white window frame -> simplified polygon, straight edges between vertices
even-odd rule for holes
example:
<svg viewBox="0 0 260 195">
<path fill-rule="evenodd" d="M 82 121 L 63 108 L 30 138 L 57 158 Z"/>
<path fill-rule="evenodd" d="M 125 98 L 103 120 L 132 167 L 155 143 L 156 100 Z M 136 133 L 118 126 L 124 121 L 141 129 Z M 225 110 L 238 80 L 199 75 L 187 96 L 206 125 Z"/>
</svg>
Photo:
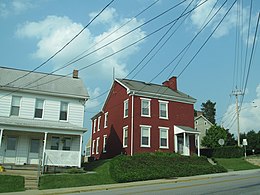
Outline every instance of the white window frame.
<svg viewBox="0 0 260 195">
<path fill-rule="evenodd" d="M 97 132 L 96 131 L 96 123 L 97 119 L 94 119 L 93 122 L 93 133 Z"/>
<path fill-rule="evenodd" d="M 151 117 L 151 99 L 145 98 L 140 98 L 141 100 L 141 116 L 144 117 Z M 146 101 L 148 102 L 148 114 L 146 115 L 147 114 L 143 114 L 143 102 Z"/>
<path fill-rule="evenodd" d="M 140 125 L 140 129 L 141 131 L 140 136 L 141 134 L 141 138 L 140 142 L 142 143 L 140 143 L 141 147 L 143 147 L 147 148 L 151 147 L 150 142 L 151 144 L 151 126 L 147 125 Z M 148 144 L 146 145 L 145 146 L 142 142 L 143 132 L 143 128 L 148 128 Z"/>
<path fill-rule="evenodd" d="M 100 126 L 101 116 L 99 116 L 98 119 L 97 127 L 97 131 L 100 131 Z"/>
<path fill-rule="evenodd" d="M 37 119 L 43 119 L 44 109 L 45 104 L 45 100 L 44 99 L 36 98 L 35 103 L 35 107 L 34 118 Z M 42 108 L 42 113 L 41 117 L 36 117 L 36 109 L 40 109 L 38 108 L 37 107 L 37 101 L 42 101 L 42 106 L 41 110 Z"/>
<path fill-rule="evenodd" d="M 164 149 L 169 149 L 169 127 L 159 127 L 159 148 Z M 161 131 L 166 131 L 166 136 L 167 134 L 166 139 L 167 140 L 166 143 L 167 145 L 166 146 L 162 146 L 161 141 L 161 137 L 162 139 L 161 135 Z"/>
<path fill-rule="evenodd" d="M 59 120 L 62 121 L 66 121 L 64 122 L 68 121 L 68 119 L 69 113 L 68 115 L 69 109 L 69 103 L 67 102 L 63 102 L 63 100 L 60 104 L 60 113 Z M 61 119 L 61 116 L 62 112 L 66 112 L 66 119 Z M 66 105 L 66 111 L 62 110 L 62 104 Z"/>
<path fill-rule="evenodd" d="M 104 116 L 105 116 L 104 121 L 104 128 L 107 128 L 108 118 L 108 112 L 106 112 Z"/>
<path fill-rule="evenodd" d="M 95 140 L 92 140 L 92 154 L 95 154 Z"/>
<path fill-rule="evenodd" d="M 159 118 L 162 119 L 168 119 L 168 106 L 169 102 L 167 101 L 158 100 L 159 104 Z M 161 104 L 165 104 L 166 106 L 166 116 L 161 116 Z"/>
<path fill-rule="evenodd" d="M 102 149 L 103 153 L 106 153 L 107 139 L 107 135 L 103 135 L 103 151 Z"/>
<path fill-rule="evenodd" d="M 96 154 L 99 154 L 99 143 L 100 137 L 97 137 L 96 142 Z"/>
<path fill-rule="evenodd" d="M 124 118 L 127 118 L 128 117 L 129 107 L 129 99 L 128 99 L 124 101 Z"/>
<path fill-rule="evenodd" d="M 123 148 L 127 148 L 128 146 L 128 126 L 124 126 L 123 129 Z M 127 138 L 127 143 L 125 143 L 125 138 Z"/>
<path fill-rule="evenodd" d="M 11 116 L 20 116 L 21 104 L 22 97 L 20 96 L 14 96 L 16 95 L 12 96 L 11 104 L 10 115 Z M 18 107 L 18 114 L 17 115 L 13 113 L 12 109 L 13 111 L 13 107 Z M 19 99 L 19 105 L 14 105 L 14 100 L 15 98 Z"/>
</svg>

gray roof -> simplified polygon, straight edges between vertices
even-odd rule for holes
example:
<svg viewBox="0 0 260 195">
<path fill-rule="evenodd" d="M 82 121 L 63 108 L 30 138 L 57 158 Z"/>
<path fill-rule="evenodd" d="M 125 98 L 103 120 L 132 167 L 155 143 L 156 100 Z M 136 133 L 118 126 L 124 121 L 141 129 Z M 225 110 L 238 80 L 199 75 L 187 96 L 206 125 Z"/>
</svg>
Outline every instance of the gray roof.
<svg viewBox="0 0 260 195">
<path fill-rule="evenodd" d="M 140 81 L 131 80 L 125 79 L 116 79 L 118 82 L 129 90 L 129 92 L 134 92 L 136 96 L 137 95 L 148 97 L 155 98 L 170 100 L 184 102 L 194 103 L 197 101 L 194 98 L 178 90 L 173 90 L 168 87 L 161 85 L 151 83 L 147 83 Z"/>
<path fill-rule="evenodd" d="M 198 133 L 198 131 L 190 127 L 184 126 L 176 126 L 178 127 L 186 132 L 194 133 Z"/>
<path fill-rule="evenodd" d="M 84 132 L 88 130 L 85 128 L 79 127 L 75 125 L 65 122 L 51 121 L 41 120 L 37 120 L 27 119 L 16 117 L 0 117 L 0 123 L 2 128 L 3 125 L 8 126 L 12 126 L 26 128 L 30 127 L 31 128 L 39 128 L 44 130 L 47 129 L 59 130 L 66 131 L 66 130 L 71 131 L 79 131 Z M 35 129 L 33 130 L 37 132 L 37 130 Z"/>
<path fill-rule="evenodd" d="M 15 91 L 31 92 L 41 94 L 46 94 L 56 96 L 68 97 L 88 99 L 89 96 L 85 87 L 81 79 L 74 78 L 66 76 L 50 74 L 20 70 L 3 67 L 0 67 L 0 89 Z M 12 83 L 13 80 L 20 78 L 20 79 Z"/>
</svg>

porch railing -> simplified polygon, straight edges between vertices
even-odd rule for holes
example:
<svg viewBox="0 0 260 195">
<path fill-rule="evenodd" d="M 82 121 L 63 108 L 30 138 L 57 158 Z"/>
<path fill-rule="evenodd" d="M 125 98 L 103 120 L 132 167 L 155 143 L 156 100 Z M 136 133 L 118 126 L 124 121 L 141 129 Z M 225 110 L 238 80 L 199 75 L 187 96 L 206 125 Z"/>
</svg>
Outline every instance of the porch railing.
<svg viewBox="0 0 260 195">
<path fill-rule="evenodd" d="M 54 150 L 45 150 L 45 155 L 43 159 L 44 159 L 44 165 L 55 166 L 80 166 L 79 163 L 79 159 L 81 156 L 79 151 L 72 151 Z"/>
</svg>

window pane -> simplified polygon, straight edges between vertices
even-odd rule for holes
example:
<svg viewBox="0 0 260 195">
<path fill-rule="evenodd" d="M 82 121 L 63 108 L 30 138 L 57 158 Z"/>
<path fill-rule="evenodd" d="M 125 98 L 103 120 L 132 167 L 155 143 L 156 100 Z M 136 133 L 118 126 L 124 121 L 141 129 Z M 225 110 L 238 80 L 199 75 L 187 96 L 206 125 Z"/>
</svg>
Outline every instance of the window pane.
<svg viewBox="0 0 260 195">
<path fill-rule="evenodd" d="M 67 111 L 68 105 L 69 104 L 65 102 L 61 102 L 61 111 Z"/>
<path fill-rule="evenodd" d="M 44 101 L 40 99 L 36 99 L 36 103 L 35 107 L 38 109 L 42 109 L 43 107 L 43 103 Z"/>
<path fill-rule="evenodd" d="M 12 106 L 20 106 L 20 102 L 21 98 L 22 97 L 14 96 L 12 98 Z"/>
<path fill-rule="evenodd" d="M 142 100 L 142 104 L 141 102 L 142 106 L 142 115 L 149 115 L 150 113 L 149 112 L 150 108 L 150 104 L 149 100 Z"/>
<path fill-rule="evenodd" d="M 167 112 L 166 114 L 167 110 L 167 103 L 161 103 L 159 104 L 160 110 L 160 117 L 165 117 L 163 118 L 167 117 Z"/>
<path fill-rule="evenodd" d="M 12 106 L 11 109 L 11 115 L 15 116 L 19 116 L 19 111 L 20 107 L 14 106 Z"/>
<path fill-rule="evenodd" d="M 7 150 L 16 150 L 16 137 L 8 137 L 7 140 Z"/>
<path fill-rule="evenodd" d="M 43 110 L 41 109 L 35 109 L 35 118 L 42 118 Z"/>
<path fill-rule="evenodd" d="M 161 138 L 161 146 L 167 147 L 167 139 L 163 138 Z"/>
<path fill-rule="evenodd" d="M 60 120 L 67 120 L 67 112 L 63 111 L 61 111 L 60 114 Z"/>
<path fill-rule="evenodd" d="M 148 145 L 148 137 L 142 137 L 142 145 Z"/>
<path fill-rule="evenodd" d="M 71 146 L 71 138 L 63 138 L 62 142 L 63 140 L 63 150 L 70 150 Z"/>
<path fill-rule="evenodd" d="M 30 152 L 33 153 L 39 153 L 40 141 L 39 139 L 32 139 L 31 142 Z"/>
<path fill-rule="evenodd" d="M 59 150 L 59 146 L 60 138 L 58 137 L 52 137 L 51 148 L 51 150 Z"/>
</svg>

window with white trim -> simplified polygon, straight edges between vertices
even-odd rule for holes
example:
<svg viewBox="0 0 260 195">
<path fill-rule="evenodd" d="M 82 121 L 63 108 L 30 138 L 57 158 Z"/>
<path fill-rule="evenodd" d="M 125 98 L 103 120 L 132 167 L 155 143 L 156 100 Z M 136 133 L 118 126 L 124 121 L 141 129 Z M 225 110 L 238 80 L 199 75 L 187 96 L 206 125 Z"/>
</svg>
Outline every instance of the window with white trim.
<svg viewBox="0 0 260 195">
<path fill-rule="evenodd" d="M 128 116 L 128 102 L 129 100 L 128 99 L 124 101 L 124 118 L 127 118 Z"/>
<path fill-rule="evenodd" d="M 67 121 L 68 117 L 68 103 L 66 102 L 61 102 L 60 107 L 60 118 L 58 119 L 62 120 Z"/>
<path fill-rule="evenodd" d="M 99 154 L 99 142 L 100 138 L 98 137 L 96 141 L 96 154 Z"/>
<path fill-rule="evenodd" d="M 15 116 L 19 116 L 20 111 L 21 97 L 19 96 L 12 96 L 12 100 L 11 109 L 10 115 Z"/>
<path fill-rule="evenodd" d="M 59 150 L 60 138 L 61 137 L 56 136 L 52 136 L 51 143 L 51 150 Z"/>
<path fill-rule="evenodd" d="M 163 127 L 159 127 L 160 133 L 160 148 L 163 148 L 168 149 L 169 147 L 169 141 L 168 137 L 169 139 L 168 132 L 169 128 Z"/>
<path fill-rule="evenodd" d="M 150 99 L 142 98 L 141 99 L 141 116 L 148 117 L 152 116 L 151 115 L 150 101 L 151 101 Z"/>
<path fill-rule="evenodd" d="M 99 116 L 98 119 L 97 127 L 97 131 L 100 131 L 100 126 L 101 116 Z"/>
<path fill-rule="evenodd" d="M 93 124 L 93 133 L 97 132 L 96 131 L 96 119 L 94 119 Z"/>
<path fill-rule="evenodd" d="M 35 106 L 35 112 L 34 117 L 37 118 L 43 118 L 43 108 L 44 100 L 42 99 L 36 99 Z"/>
<path fill-rule="evenodd" d="M 128 126 L 124 126 L 126 127 L 123 127 L 123 148 L 129 147 L 128 146 Z"/>
<path fill-rule="evenodd" d="M 103 135 L 103 153 L 106 153 L 107 141 L 107 135 Z"/>
<path fill-rule="evenodd" d="M 159 99 L 159 118 L 164 119 L 168 119 L 168 101 L 160 101 Z"/>
<path fill-rule="evenodd" d="M 151 126 L 141 125 L 140 124 L 141 130 L 141 147 L 150 147 L 150 132 Z"/>
<path fill-rule="evenodd" d="M 62 140 L 63 145 L 62 150 L 66 150 L 70 151 L 71 149 L 72 141 L 71 137 L 64 137 Z"/>
<path fill-rule="evenodd" d="M 92 143 L 92 154 L 95 154 L 95 140 L 93 140 Z"/>
<path fill-rule="evenodd" d="M 108 116 L 108 112 L 105 113 L 104 124 L 104 128 L 107 128 Z"/>
</svg>

